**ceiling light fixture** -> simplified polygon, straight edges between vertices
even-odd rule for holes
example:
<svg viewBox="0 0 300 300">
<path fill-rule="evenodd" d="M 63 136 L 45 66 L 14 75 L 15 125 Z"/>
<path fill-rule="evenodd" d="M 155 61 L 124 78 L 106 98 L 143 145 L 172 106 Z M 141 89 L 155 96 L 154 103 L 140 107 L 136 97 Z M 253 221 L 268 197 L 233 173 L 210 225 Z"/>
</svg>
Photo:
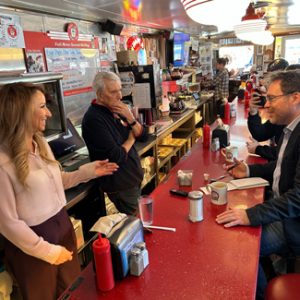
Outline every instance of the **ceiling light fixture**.
<svg viewBox="0 0 300 300">
<path fill-rule="evenodd" d="M 208 25 L 214 25 L 223 29 L 233 30 L 233 25 L 240 21 L 243 13 L 249 3 L 249 0 L 191 0 L 180 0 L 188 16 L 193 20 L 198 23 Z M 223 6 L 226 5 L 226 7 Z"/>
<path fill-rule="evenodd" d="M 246 11 L 246 15 L 242 17 L 241 23 L 233 27 L 236 35 L 239 39 L 244 40 L 251 41 L 257 34 L 265 31 L 267 26 L 267 22 L 266 21 L 262 19 L 264 15 L 263 13 L 255 13 L 255 11 L 254 4 L 251 2 L 248 7 Z"/>
<path fill-rule="evenodd" d="M 274 40 L 274 37 L 271 32 L 272 31 L 266 30 L 255 34 L 251 40 L 252 43 L 258 45 L 268 45 L 272 44 Z"/>
</svg>

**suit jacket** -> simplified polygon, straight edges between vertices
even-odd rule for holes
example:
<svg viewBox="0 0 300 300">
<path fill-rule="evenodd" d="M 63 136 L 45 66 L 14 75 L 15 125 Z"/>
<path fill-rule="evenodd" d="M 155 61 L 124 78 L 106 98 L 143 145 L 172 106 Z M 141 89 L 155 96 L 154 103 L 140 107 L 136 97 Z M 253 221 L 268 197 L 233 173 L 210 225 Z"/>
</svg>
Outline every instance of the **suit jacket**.
<svg viewBox="0 0 300 300">
<path fill-rule="evenodd" d="M 275 197 L 261 204 L 255 206 L 246 210 L 250 223 L 254 226 L 266 224 L 278 221 L 282 221 L 288 243 L 295 254 L 300 255 L 300 123 L 297 124 L 291 135 L 283 155 L 279 185 L 280 197 Z M 276 161 L 272 161 L 263 165 L 255 165 L 249 166 L 251 177 L 259 176 L 265 178 L 272 184 L 274 171 L 276 166 Z M 279 150 L 282 143 L 282 137 L 279 142 L 278 149 Z"/>
<path fill-rule="evenodd" d="M 261 156 L 263 158 L 267 159 L 269 161 L 276 160 L 277 158 L 277 146 L 276 146 L 261 145 L 257 146 L 255 150 L 255 154 L 257 154 Z"/>
</svg>

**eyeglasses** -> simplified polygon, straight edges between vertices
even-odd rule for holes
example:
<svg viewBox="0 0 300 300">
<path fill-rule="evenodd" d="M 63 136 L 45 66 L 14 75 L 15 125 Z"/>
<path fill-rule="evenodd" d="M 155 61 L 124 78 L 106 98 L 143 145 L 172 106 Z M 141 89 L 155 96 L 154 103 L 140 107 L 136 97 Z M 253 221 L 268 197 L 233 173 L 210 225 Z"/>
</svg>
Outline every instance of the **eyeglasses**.
<svg viewBox="0 0 300 300">
<path fill-rule="evenodd" d="M 275 101 L 277 99 L 281 97 L 287 96 L 293 94 L 295 92 L 291 93 L 283 94 L 275 96 L 271 96 L 267 95 L 266 98 L 266 100 L 270 102 L 270 103 Z"/>
</svg>

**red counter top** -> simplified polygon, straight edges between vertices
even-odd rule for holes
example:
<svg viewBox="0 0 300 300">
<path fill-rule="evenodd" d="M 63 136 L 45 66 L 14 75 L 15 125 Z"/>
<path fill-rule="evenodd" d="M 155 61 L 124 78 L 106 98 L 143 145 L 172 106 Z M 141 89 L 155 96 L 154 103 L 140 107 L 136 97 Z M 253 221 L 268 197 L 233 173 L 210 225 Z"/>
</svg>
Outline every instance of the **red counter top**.
<svg viewBox="0 0 300 300">
<path fill-rule="evenodd" d="M 154 230 L 152 234 L 146 234 L 145 239 L 149 254 L 150 263 L 140 277 L 129 276 L 116 284 L 114 289 L 107 293 L 97 292 L 94 275 L 91 264 L 82 273 L 83 281 L 80 285 L 72 294 L 70 299 L 82 299 L 86 300 L 99 299 L 152 299 L 168 300 L 183 299 L 223 299 L 255 299 L 261 228 L 239 227 L 226 229 L 215 222 L 216 215 L 226 209 L 226 205 L 218 206 L 211 204 L 209 196 L 204 196 L 204 221 L 193 223 L 188 220 L 189 203 L 187 198 L 182 198 L 168 194 L 171 188 L 178 188 L 176 177 L 177 169 L 188 169 L 194 171 L 192 188 L 184 188 L 188 191 L 196 189 L 204 185 L 203 173 L 208 173 L 214 178 L 224 173 L 222 165 L 225 161 L 220 152 L 213 152 L 204 149 L 199 141 L 193 148 L 190 154 L 182 159 L 171 171 L 167 180 L 159 185 L 152 193 L 154 201 L 154 220 L 153 225 L 175 227 L 177 232 Z M 232 120 L 230 144 L 239 146 L 239 158 L 251 162 L 264 162 L 260 158 L 249 157 L 244 143 L 249 135 L 244 117 L 244 110 L 241 106 L 238 111 L 238 118 Z M 263 198 L 263 187 L 245 190 L 233 191 L 228 192 L 228 205 L 233 207 L 238 206 L 249 207 L 261 202 Z"/>
</svg>

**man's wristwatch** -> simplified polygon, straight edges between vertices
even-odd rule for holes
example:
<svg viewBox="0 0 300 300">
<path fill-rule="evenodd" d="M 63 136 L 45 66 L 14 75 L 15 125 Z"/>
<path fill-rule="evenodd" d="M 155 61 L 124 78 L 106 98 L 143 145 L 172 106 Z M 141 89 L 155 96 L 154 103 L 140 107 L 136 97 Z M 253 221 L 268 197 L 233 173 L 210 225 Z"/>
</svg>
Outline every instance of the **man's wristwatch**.
<svg viewBox="0 0 300 300">
<path fill-rule="evenodd" d="M 132 123 L 128 123 L 128 126 L 131 128 L 138 123 L 137 122 L 135 119 Z"/>
</svg>

